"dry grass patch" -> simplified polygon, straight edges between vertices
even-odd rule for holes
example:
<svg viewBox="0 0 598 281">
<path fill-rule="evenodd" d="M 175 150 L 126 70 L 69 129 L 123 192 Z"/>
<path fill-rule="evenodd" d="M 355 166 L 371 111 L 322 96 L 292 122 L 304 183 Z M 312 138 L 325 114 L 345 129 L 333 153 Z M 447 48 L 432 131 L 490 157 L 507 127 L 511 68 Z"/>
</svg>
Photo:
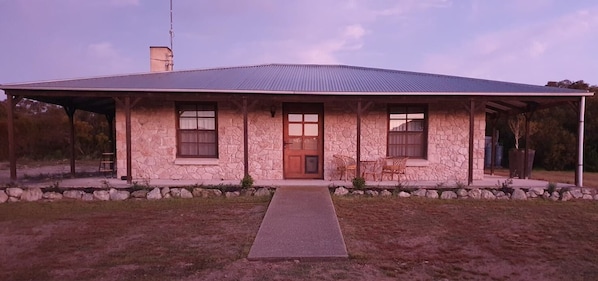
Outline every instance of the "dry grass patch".
<svg viewBox="0 0 598 281">
<path fill-rule="evenodd" d="M 168 280 L 180 278 L 202 271 L 220 267 L 246 256 L 252 243 L 267 206 L 267 199 L 241 198 L 237 199 L 137 201 L 115 202 L 69 202 L 4 204 L 0 206 L 0 247 L 4 250 L 0 259 L 0 280 Z"/>
<path fill-rule="evenodd" d="M 408 200 L 373 198 L 335 198 L 339 219 L 350 255 L 360 263 L 376 265 L 389 276 L 404 279 L 438 280 L 444 278 L 451 280 L 598 280 L 598 205 L 594 202 L 572 202 L 560 203 L 540 201 L 516 202 L 511 201 L 429 200 L 413 198 Z"/>
</svg>

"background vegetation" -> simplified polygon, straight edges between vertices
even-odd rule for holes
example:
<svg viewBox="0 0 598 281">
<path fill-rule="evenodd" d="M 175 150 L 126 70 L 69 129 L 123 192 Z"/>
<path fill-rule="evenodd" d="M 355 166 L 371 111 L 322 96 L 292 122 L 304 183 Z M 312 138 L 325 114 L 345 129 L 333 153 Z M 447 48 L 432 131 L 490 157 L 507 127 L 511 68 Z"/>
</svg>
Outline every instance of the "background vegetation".
<svg viewBox="0 0 598 281">
<path fill-rule="evenodd" d="M 536 150 L 534 162 L 534 167 L 549 170 L 569 170 L 574 169 L 576 162 L 577 139 L 578 123 L 577 106 L 562 106 L 539 110 L 533 114 L 530 127 L 535 128 L 530 136 L 530 142 L 529 147 Z M 598 172 L 598 96 L 593 96 L 586 99 L 585 126 L 585 141 L 584 170 L 590 172 Z M 497 125 L 499 132 L 499 143 L 504 146 L 502 166 L 508 168 L 508 150 L 515 147 L 513 134 L 509 128 L 507 118 L 503 117 L 498 120 Z M 598 85 L 591 86 L 582 80 L 575 82 L 568 80 L 557 82 L 549 82 L 546 86 L 587 90 L 594 93 L 598 92 Z M 487 126 L 487 136 L 491 135 L 491 126 Z M 525 142 L 522 138 L 520 149 L 526 146 Z M 488 120 L 487 125 L 492 121 Z"/>
<path fill-rule="evenodd" d="M 16 153 L 17 157 L 35 160 L 51 160 L 68 158 L 70 153 L 69 144 L 70 133 L 68 116 L 62 107 L 25 99 L 19 102 L 15 110 L 15 119 Z M 100 153 L 110 151 L 108 124 L 105 116 L 79 110 L 74 113 L 76 159 L 88 159 L 99 158 Z M 6 105 L 6 99 L 0 107 L 0 161 L 8 159 L 7 118 Z"/>
</svg>

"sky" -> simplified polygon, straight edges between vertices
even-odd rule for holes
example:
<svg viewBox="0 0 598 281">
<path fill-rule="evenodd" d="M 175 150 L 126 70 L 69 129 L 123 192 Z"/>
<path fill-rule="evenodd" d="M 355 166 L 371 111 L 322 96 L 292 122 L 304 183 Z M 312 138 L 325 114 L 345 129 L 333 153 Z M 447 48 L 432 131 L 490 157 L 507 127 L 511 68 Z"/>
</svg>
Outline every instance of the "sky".
<svg viewBox="0 0 598 281">
<path fill-rule="evenodd" d="M 182 70 L 275 63 L 338 64 L 452 75 L 529 84 L 544 85 L 549 81 L 582 80 L 593 85 L 598 84 L 598 1 L 590 0 L 298 0 L 173 0 L 173 31 L 174 70 Z M 0 0 L 0 84 L 149 72 L 149 46 L 170 46 L 170 0 Z"/>
</svg>

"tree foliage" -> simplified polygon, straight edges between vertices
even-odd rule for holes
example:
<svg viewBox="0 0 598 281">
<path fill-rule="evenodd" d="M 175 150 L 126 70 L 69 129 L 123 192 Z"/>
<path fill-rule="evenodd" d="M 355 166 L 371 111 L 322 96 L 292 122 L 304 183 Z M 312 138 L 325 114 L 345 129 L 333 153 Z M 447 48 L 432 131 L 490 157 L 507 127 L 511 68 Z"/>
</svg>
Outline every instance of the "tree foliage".
<svg viewBox="0 0 598 281">
<path fill-rule="evenodd" d="M 534 129 L 534 133 L 530 135 L 530 142 L 529 147 L 536 150 L 534 166 L 550 170 L 561 170 L 574 169 L 577 162 L 577 140 L 579 121 L 577 106 L 570 106 L 564 105 L 540 110 L 533 113 L 530 125 Z M 586 97 L 585 126 L 585 140 L 584 167 L 586 171 L 598 171 L 598 96 Z M 508 149 L 515 147 L 513 131 L 509 129 L 509 118 L 503 118 L 496 121 L 496 127 L 499 131 L 501 142 L 505 148 L 505 157 Z M 569 79 L 557 82 L 549 82 L 546 86 L 585 90 L 592 92 L 598 92 L 598 86 L 591 86 L 582 80 L 573 82 Z M 489 119 L 488 124 L 494 121 Z"/>
<path fill-rule="evenodd" d="M 64 159 L 70 157 L 70 127 L 68 115 L 62 107 L 55 105 L 24 99 L 17 104 L 14 111 L 15 145 L 15 152 L 17 156 L 36 160 L 51 159 Z M 76 158 L 97 158 L 102 152 L 110 150 L 108 126 L 106 119 L 103 115 L 81 111 L 76 111 L 74 117 Z M 1 101 L 0 112 L 0 144 L 0 160 L 8 159 L 7 115 L 6 109 L 7 101 Z"/>
</svg>

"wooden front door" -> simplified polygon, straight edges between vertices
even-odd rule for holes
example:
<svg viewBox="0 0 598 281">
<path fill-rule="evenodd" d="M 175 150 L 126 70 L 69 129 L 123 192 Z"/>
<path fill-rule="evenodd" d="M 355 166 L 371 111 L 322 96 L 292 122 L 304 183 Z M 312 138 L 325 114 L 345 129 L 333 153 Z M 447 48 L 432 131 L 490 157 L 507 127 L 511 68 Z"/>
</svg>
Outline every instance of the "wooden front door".
<svg viewBox="0 0 598 281">
<path fill-rule="evenodd" d="M 322 104 L 300 103 L 289 103 L 283 105 L 284 123 L 283 135 L 284 147 L 283 151 L 284 163 L 284 177 L 287 179 L 323 179 L 323 108 Z"/>
</svg>

